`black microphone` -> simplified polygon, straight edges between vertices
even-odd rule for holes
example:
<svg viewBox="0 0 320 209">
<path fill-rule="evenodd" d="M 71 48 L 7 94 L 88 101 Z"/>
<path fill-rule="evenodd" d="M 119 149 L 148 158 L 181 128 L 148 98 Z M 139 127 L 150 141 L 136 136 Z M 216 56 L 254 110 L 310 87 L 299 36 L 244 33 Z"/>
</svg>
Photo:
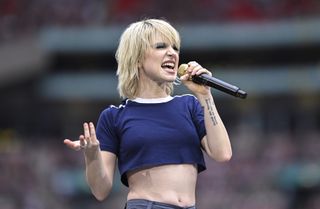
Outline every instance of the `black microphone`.
<svg viewBox="0 0 320 209">
<path fill-rule="evenodd" d="M 191 80 L 195 83 L 212 87 L 219 90 L 231 95 L 237 97 L 244 99 L 246 98 L 247 94 L 246 92 L 242 90 L 238 87 L 213 77 L 207 74 L 201 74 L 199 75 L 195 75 L 191 77 Z M 178 76 L 180 77 L 184 75 L 185 74 L 188 67 L 188 65 L 186 64 L 181 64 L 179 67 L 178 72 Z"/>
</svg>

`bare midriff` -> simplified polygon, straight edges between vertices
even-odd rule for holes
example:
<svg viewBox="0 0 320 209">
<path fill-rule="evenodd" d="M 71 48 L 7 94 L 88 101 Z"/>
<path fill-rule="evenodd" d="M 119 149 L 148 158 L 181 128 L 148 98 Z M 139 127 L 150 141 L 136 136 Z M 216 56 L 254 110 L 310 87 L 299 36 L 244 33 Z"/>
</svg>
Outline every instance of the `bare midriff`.
<svg viewBox="0 0 320 209">
<path fill-rule="evenodd" d="M 129 186 L 128 200 L 133 199 L 143 199 L 160 202 L 176 205 L 183 207 L 191 206 L 195 204 L 195 192 L 197 177 L 197 169 L 196 165 L 190 164 L 185 164 L 173 165 L 164 165 L 137 170 L 127 173 Z"/>
</svg>

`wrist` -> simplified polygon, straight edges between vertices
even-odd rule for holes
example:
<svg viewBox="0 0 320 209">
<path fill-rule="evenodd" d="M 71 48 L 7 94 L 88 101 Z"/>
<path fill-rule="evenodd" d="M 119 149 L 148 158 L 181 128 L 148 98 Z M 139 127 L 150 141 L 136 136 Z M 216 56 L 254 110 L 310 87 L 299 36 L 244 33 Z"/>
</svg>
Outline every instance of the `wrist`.
<svg viewBox="0 0 320 209">
<path fill-rule="evenodd" d="M 94 148 L 88 148 L 84 150 L 84 155 L 87 162 L 93 161 L 99 158 L 100 148 L 98 147 Z"/>
<path fill-rule="evenodd" d="M 212 100 L 213 100 L 213 97 L 210 91 L 209 93 L 205 94 L 197 94 L 195 95 L 200 102 L 203 102 L 209 99 Z"/>
</svg>

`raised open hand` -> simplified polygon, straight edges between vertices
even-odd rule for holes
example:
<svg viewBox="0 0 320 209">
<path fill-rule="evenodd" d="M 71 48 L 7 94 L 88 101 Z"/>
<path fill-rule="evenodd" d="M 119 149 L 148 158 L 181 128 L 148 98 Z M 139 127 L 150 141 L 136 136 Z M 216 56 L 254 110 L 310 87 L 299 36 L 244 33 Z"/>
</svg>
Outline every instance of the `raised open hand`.
<svg viewBox="0 0 320 209">
<path fill-rule="evenodd" d="M 84 134 L 79 136 L 79 140 L 73 141 L 69 139 L 65 139 L 64 142 L 68 147 L 72 149 L 77 151 L 82 149 L 87 150 L 96 150 L 99 146 L 99 141 L 98 141 L 96 136 L 95 127 L 93 123 L 92 122 L 88 123 L 86 122 L 83 124 Z"/>
</svg>

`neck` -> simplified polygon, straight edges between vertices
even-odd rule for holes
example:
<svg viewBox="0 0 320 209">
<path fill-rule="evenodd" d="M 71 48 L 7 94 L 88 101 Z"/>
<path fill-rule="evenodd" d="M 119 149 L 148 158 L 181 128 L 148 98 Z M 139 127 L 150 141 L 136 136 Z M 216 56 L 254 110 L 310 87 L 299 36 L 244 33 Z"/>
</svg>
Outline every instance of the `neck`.
<svg viewBox="0 0 320 209">
<path fill-rule="evenodd" d="M 149 99 L 156 98 L 163 98 L 169 96 L 166 92 L 166 84 L 164 83 L 159 84 L 154 82 L 153 83 L 147 82 L 149 83 L 143 82 L 141 82 L 139 87 L 139 91 L 138 92 L 137 97 L 144 98 L 151 98 Z"/>
<path fill-rule="evenodd" d="M 169 96 L 163 89 L 157 90 L 155 89 L 145 88 L 138 92 L 137 97 L 142 98 L 152 99 L 153 98 L 163 98 Z"/>
</svg>

